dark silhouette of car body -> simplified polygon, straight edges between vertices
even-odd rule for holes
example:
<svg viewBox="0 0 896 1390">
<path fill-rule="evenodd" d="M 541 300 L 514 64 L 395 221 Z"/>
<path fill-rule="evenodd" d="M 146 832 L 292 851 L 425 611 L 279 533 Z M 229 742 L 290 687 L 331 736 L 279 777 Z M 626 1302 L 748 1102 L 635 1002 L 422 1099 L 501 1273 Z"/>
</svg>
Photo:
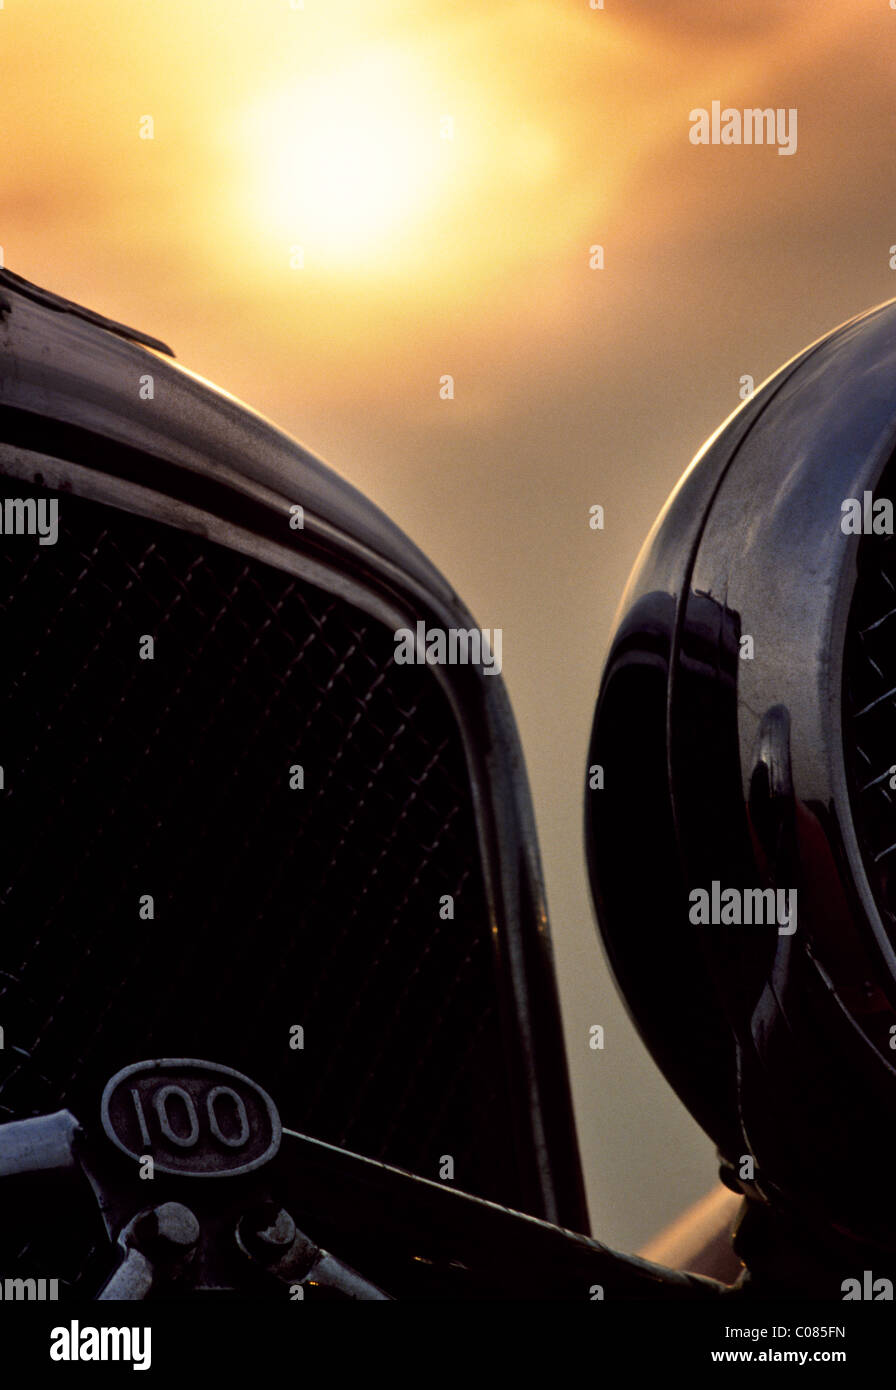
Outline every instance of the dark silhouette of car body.
<svg viewBox="0 0 896 1390">
<path fill-rule="evenodd" d="M 648 1047 L 720 1150 L 724 1179 L 746 1197 L 737 1250 L 750 1268 L 734 1288 L 609 1251 L 589 1236 L 532 813 L 517 734 L 501 678 L 481 661 L 396 663 L 397 632 L 479 632 L 452 588 L 389 519 L 305 450 L 238 403 L 178 368 L 165 345 L 70 303 L 0 271 L 0 497 L 3 915 L 0 955 L 0 1278 L 51 1282 L 65 1301 L 194 1297 L 714 1299 L 770 1289 L 828 1295 L 867 1255 L 885 1275 L 891 1247 L 881 1127 L 894 1076 L 888 842 L 895 842 L 887 778 L 888 646 L 877 639 L 894 573 L 890 537 L 847 535 L 839 525 L 841 498 L 884 493 L 896 426 L 889 385 L 896 321 L 892 305 L 853 322 L 795 359 L 737 412 L 690 469 L 650 537 L 623 603 L 601 688 L 588 764 L 587 841 L 595 898 L 611 964 Z M 693 923 L 692 893 L 796 891 L 794 924 Z"/>
</svg>

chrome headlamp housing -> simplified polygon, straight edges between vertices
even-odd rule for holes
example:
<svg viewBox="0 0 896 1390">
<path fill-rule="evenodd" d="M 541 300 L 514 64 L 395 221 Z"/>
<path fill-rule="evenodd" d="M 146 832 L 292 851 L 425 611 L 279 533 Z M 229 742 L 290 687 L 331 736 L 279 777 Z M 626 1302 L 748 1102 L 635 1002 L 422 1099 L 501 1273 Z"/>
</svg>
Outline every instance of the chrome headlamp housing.
<svg viewBox="0 0 896 1390">
<path fill-rule="evenodd" d="M 888 783 L 896 756 L 896 668 L 893 536 L 853 533 L 848 519 L 857 509 L 872 526 L 877 501 L 896 487 L 896 303 L 855 318 L 796 357 L 745 402 L 707 443 L 667 504 L 646 543 L 621 605 L 598 699 L 588 763 L 603 768 L 603 783 L 587 793 L 586 824 L 592 887 L 610 963 L 642 1036 L 672 1085 L 719 1147 L 732 1181 L 818 1232 L 896 1248 L 896 1213 L 884 1135 L 887 1116 L 896 1102 L 896 935 L 888 863 L 896 848 L 896 797 Z"/>
</svg>

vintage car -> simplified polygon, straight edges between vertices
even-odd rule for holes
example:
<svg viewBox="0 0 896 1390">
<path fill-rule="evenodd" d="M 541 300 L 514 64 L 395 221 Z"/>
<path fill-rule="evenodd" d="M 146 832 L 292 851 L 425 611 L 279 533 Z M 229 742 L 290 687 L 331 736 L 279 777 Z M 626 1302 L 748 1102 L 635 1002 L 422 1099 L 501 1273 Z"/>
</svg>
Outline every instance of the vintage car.
<svg viewBox="0 0 896 1390">
<path fill-rule="evenodd" d="M 0 620 L 2 883 L 0 961 L 0 1276 L 14 1296 L 82 1300 L 211 1298 L 739 1300 L 771 1288 L 839 1297 L 842 1279 L 871 1265 L 885 1277 L 893 1244 L 882 1121 L 894 1087 L 893 810 L 893 537 L 844 531 L 840 503 L 885 492 L 896 427 L 892 382 L 896 305 L 855 320 L 795 359 L 745 403 L 698 455 L 650 536 L 622 606 L 602 683 L 583 786 L 594 893 L 610 961 L 648 1047 L 719 1149 L 724 1180 L 745 1198 L 737 1249 L 748 1269 L 733 1286 L 610 1251 L 589 1236 L 539 862 L 523 759 L 496 652 L 448 583 L 383 514 L 303 448 L 233 399 L 178 367 L 166 345 L 0 271 Z"/>
</svg>

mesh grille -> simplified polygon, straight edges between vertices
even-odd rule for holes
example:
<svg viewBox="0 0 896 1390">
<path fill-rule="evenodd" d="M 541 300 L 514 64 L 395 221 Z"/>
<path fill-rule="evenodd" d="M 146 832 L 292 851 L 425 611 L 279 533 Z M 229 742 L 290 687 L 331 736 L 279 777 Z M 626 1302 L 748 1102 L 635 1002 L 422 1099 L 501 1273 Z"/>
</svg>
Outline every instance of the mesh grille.
<svg viewBox="0 0 896 1390">
<path fill-rule="evenodd" d="M 63 494 L 58 544 L 44 547 L 28 535 L 0 537 L 0 762 L 3 766 L 0 967 L 0 1121 L 64 1107 L 94 1115 L 101 1086 L 120 1067 L 150 1056 L 194 1055 L 237 1067 L 268 1087 L 290 1127 L 435 1178 L 440 1154 L 453 1154 L 458 1187 L 523 1206 L 517 1191 L 497 1020 L 489 925 L 461 744 L 447 702 L 427 668 L 394 666 L 392 633 L 358 610 L 294 578 L 199 538 Z M 25 1254 L 11 1232 L 0 1248 L 7 1269 Z M 439 918 L 440 897 L 454 897 L 454 921 Z M 154 637 L 154 660 L 137 656 L 143 635 Z M 4 495 L 27 497 L 27 487 L 4 478 Z M 304 768 L 304 790 L 290 789 L 290 767 Z M 292 1025 L 304 1028 L 304 1049 L 289 1048 Z M 154 899 L 153 920 L 138 916 L 143 894 Z"/>
<path fill-rule="evenodd" d="M 892 536 L 867 534 L 861 538 L 858 555 L 858 576 L 850 612 L 844 658 L 844 727 L 845 749 L 856 829 L 871 887 L 888 927 L 896 929 L 896 791 L 890 787 L 891 768 L 896 760 L 896 544 Z M 888 495 L 887 483 L 896 481 L 889 469 L 882 479 L 880 493 Z"/>
</svg>

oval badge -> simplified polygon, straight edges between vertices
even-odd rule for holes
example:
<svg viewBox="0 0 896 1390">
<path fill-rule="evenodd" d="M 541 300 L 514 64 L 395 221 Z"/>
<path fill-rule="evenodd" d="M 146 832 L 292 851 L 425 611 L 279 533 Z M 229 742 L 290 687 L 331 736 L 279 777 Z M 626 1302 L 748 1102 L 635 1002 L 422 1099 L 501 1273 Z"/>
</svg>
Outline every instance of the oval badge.
<svg viewBox="0 0 896 1390">
<path fill-rule="evenodd" d="M 211 1177 L 247 1173 L 272 1159 L 279 1149 L 282 1132 L 281 1122 L 274 1102 L 262 1088 L 236 1070 L 196 1059 L 161 1059 L 129 1065 L 111 1078 L 103 1091 L 101 1115 L 105 1133 L 116 1146 L 134 1160 L 150 1155 L 157 1172 L 174 1175 Z"/>
</svg>

